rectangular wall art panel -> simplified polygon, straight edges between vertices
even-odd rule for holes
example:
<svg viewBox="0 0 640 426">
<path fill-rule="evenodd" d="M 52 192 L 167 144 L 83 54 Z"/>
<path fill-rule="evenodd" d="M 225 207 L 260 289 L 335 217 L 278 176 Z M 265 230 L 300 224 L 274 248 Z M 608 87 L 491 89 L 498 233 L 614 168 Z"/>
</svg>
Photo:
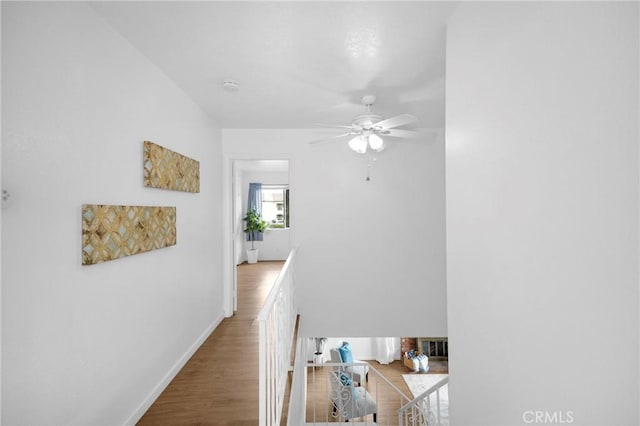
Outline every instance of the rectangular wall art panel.
<svg viewBox="0 0 640 426">
<path fill-rule="evenodd" d="M 158 188 L 197 193 L 200 192 L 199 162 L 195 160 L 148 141 L 144 141 L 144 186 Z"/>
<path fill-rule="evenodd" d="M 176 244 L 176 207 L 99 205 L 90 204 L 82 206 L 82 265 L 94 264 L 174 245 Z"/>
</svg>

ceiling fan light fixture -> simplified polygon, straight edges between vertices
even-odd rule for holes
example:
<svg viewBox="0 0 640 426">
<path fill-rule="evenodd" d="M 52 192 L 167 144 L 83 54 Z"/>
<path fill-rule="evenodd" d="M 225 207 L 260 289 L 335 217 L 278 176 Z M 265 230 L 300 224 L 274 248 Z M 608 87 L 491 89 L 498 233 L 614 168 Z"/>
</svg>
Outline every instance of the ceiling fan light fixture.
<svg viewBox="0 0 640 426">
<path fill-rule="evenodd" d="M 367 141 L 360 135 L 349 141 L 348 146 L 354 151 L 358 153 L 362 154 L 366 153 L 367 147 Z"/>
<path fill-rule="evenodd" d="M 376 100 L 375 95 L 366 95 L 361 98 L 361 102 L 365 108 L 365 112 L 357 116 L 351 121 L 351 125 L 327 126 L 342 129 L 349 129 L 350 132 L 309 143 L 317 143 L 339 138 L 351 137 L 348 143 L 349 148 L 359 154 L 366 154 L 369 149 L 375 152 L 380 152 L 386 149 L 386 142 L 383 136 L 389 136 L 393 138 L 415 138 L 418 134 L 416 131 L 399 129 L 396 128 L 415 122 L 417 118 L 410 114 L 401 114 L 389 118 L 385 118 L 372 112 L 372 107 Z"/>
<path fill-rule="evenodd" d="M 375 134 L 372 134 L 368 136 L 369 145 L 373 150 L 377 152 L 382 152 L 380 151 L 384 150 L 385 146 L 384 142 L 382 138 Z"/>
</svg>

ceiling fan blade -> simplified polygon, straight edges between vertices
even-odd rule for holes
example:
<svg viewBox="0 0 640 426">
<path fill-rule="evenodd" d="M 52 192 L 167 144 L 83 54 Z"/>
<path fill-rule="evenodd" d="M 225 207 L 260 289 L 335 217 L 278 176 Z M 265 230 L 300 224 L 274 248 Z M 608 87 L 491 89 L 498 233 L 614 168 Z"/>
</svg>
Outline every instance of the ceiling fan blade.
<svg viewBox="0 0 640 426">
<path fill-rule="evenodd" d="M 396 129 L 385 130 L 379 133 L 385 136 L 386 136 L 402 138 L 417 138 L 419 135 L 419 133 L 415 131 L 410 130 Z"/>
<path fill-rule="evenodd" d="M 313 124 L 318 127 L 331 128 L 349 129 L 353 129 L 352 128 L 351 126 L 337 125 L 326 124 L 320 123 Z"/>
<path fill-rule="evenodd" d="M 378 122 L 373 125 L 373 127 L 380 127 L 384 129 L 388 129 L 412 123 L 418 120 L 416 117 L 410 114 L 402 114 Z"/>
<path fill-rule="evenodd" d="M 357 133 L 351 132 L 339 135 L 337 135 L 332 137 L 315 140 L 308 143 L 311 144 L 317 144 L 326 142 L 330 142 L 336 139 L 352 135 L 354 135 Z"/>
<path fill-rule="evenodd" d="M 416 137 L 404 138 L 394 139 L 392 143 L 397 143 L 401 144 L 408 143 L 432 143 L 436 142 L 439 133 L 429 131 L 425 132 L 421 131 L 417 133 Z M 394 129 L 393 132 L 398 131 L 405 131 L 398 129 Z"/>
</svg>

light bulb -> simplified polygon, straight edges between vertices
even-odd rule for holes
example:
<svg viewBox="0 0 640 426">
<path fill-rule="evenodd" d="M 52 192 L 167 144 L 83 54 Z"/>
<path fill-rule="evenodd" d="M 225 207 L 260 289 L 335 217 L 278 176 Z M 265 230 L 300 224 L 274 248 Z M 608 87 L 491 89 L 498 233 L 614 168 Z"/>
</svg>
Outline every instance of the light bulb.
<svg viewBox="0 0 640 426">
<path fill-rule="evenodd" d="M 383 150 L 384 150 L 385 147 L 383 139 L 379 137 L 379 136 L 375 134 L 371 134 L 368 138 L 369 142 L 369 146 L 375 151 L 379 152 Z"/>
<path fill-rule="evenodd" d="M 367 146 L 367 142 L 362 136 L 358 136 L 349 141 L 348 146 L 353 150 L 358 153 L 362 154 L 366 153 Z"/>
</svg>

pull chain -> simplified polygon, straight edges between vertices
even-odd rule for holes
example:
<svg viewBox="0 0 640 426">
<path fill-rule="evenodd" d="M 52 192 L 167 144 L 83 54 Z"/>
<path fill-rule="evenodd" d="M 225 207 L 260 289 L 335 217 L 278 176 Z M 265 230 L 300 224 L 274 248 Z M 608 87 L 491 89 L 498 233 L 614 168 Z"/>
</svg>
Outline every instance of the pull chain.
<svg viewBox="0 0 640 426">
<path fill-rule="evenodd" d="M 367 172 L 366 176 L 365 181 L 369 182 L 371 179 L 371 169 L 373 165 L 373 164 L 376 160 L 375 156 L 371 153 L 368 153 L 367 158 L 368 159 L 367 164 Z"/>
</svg>

